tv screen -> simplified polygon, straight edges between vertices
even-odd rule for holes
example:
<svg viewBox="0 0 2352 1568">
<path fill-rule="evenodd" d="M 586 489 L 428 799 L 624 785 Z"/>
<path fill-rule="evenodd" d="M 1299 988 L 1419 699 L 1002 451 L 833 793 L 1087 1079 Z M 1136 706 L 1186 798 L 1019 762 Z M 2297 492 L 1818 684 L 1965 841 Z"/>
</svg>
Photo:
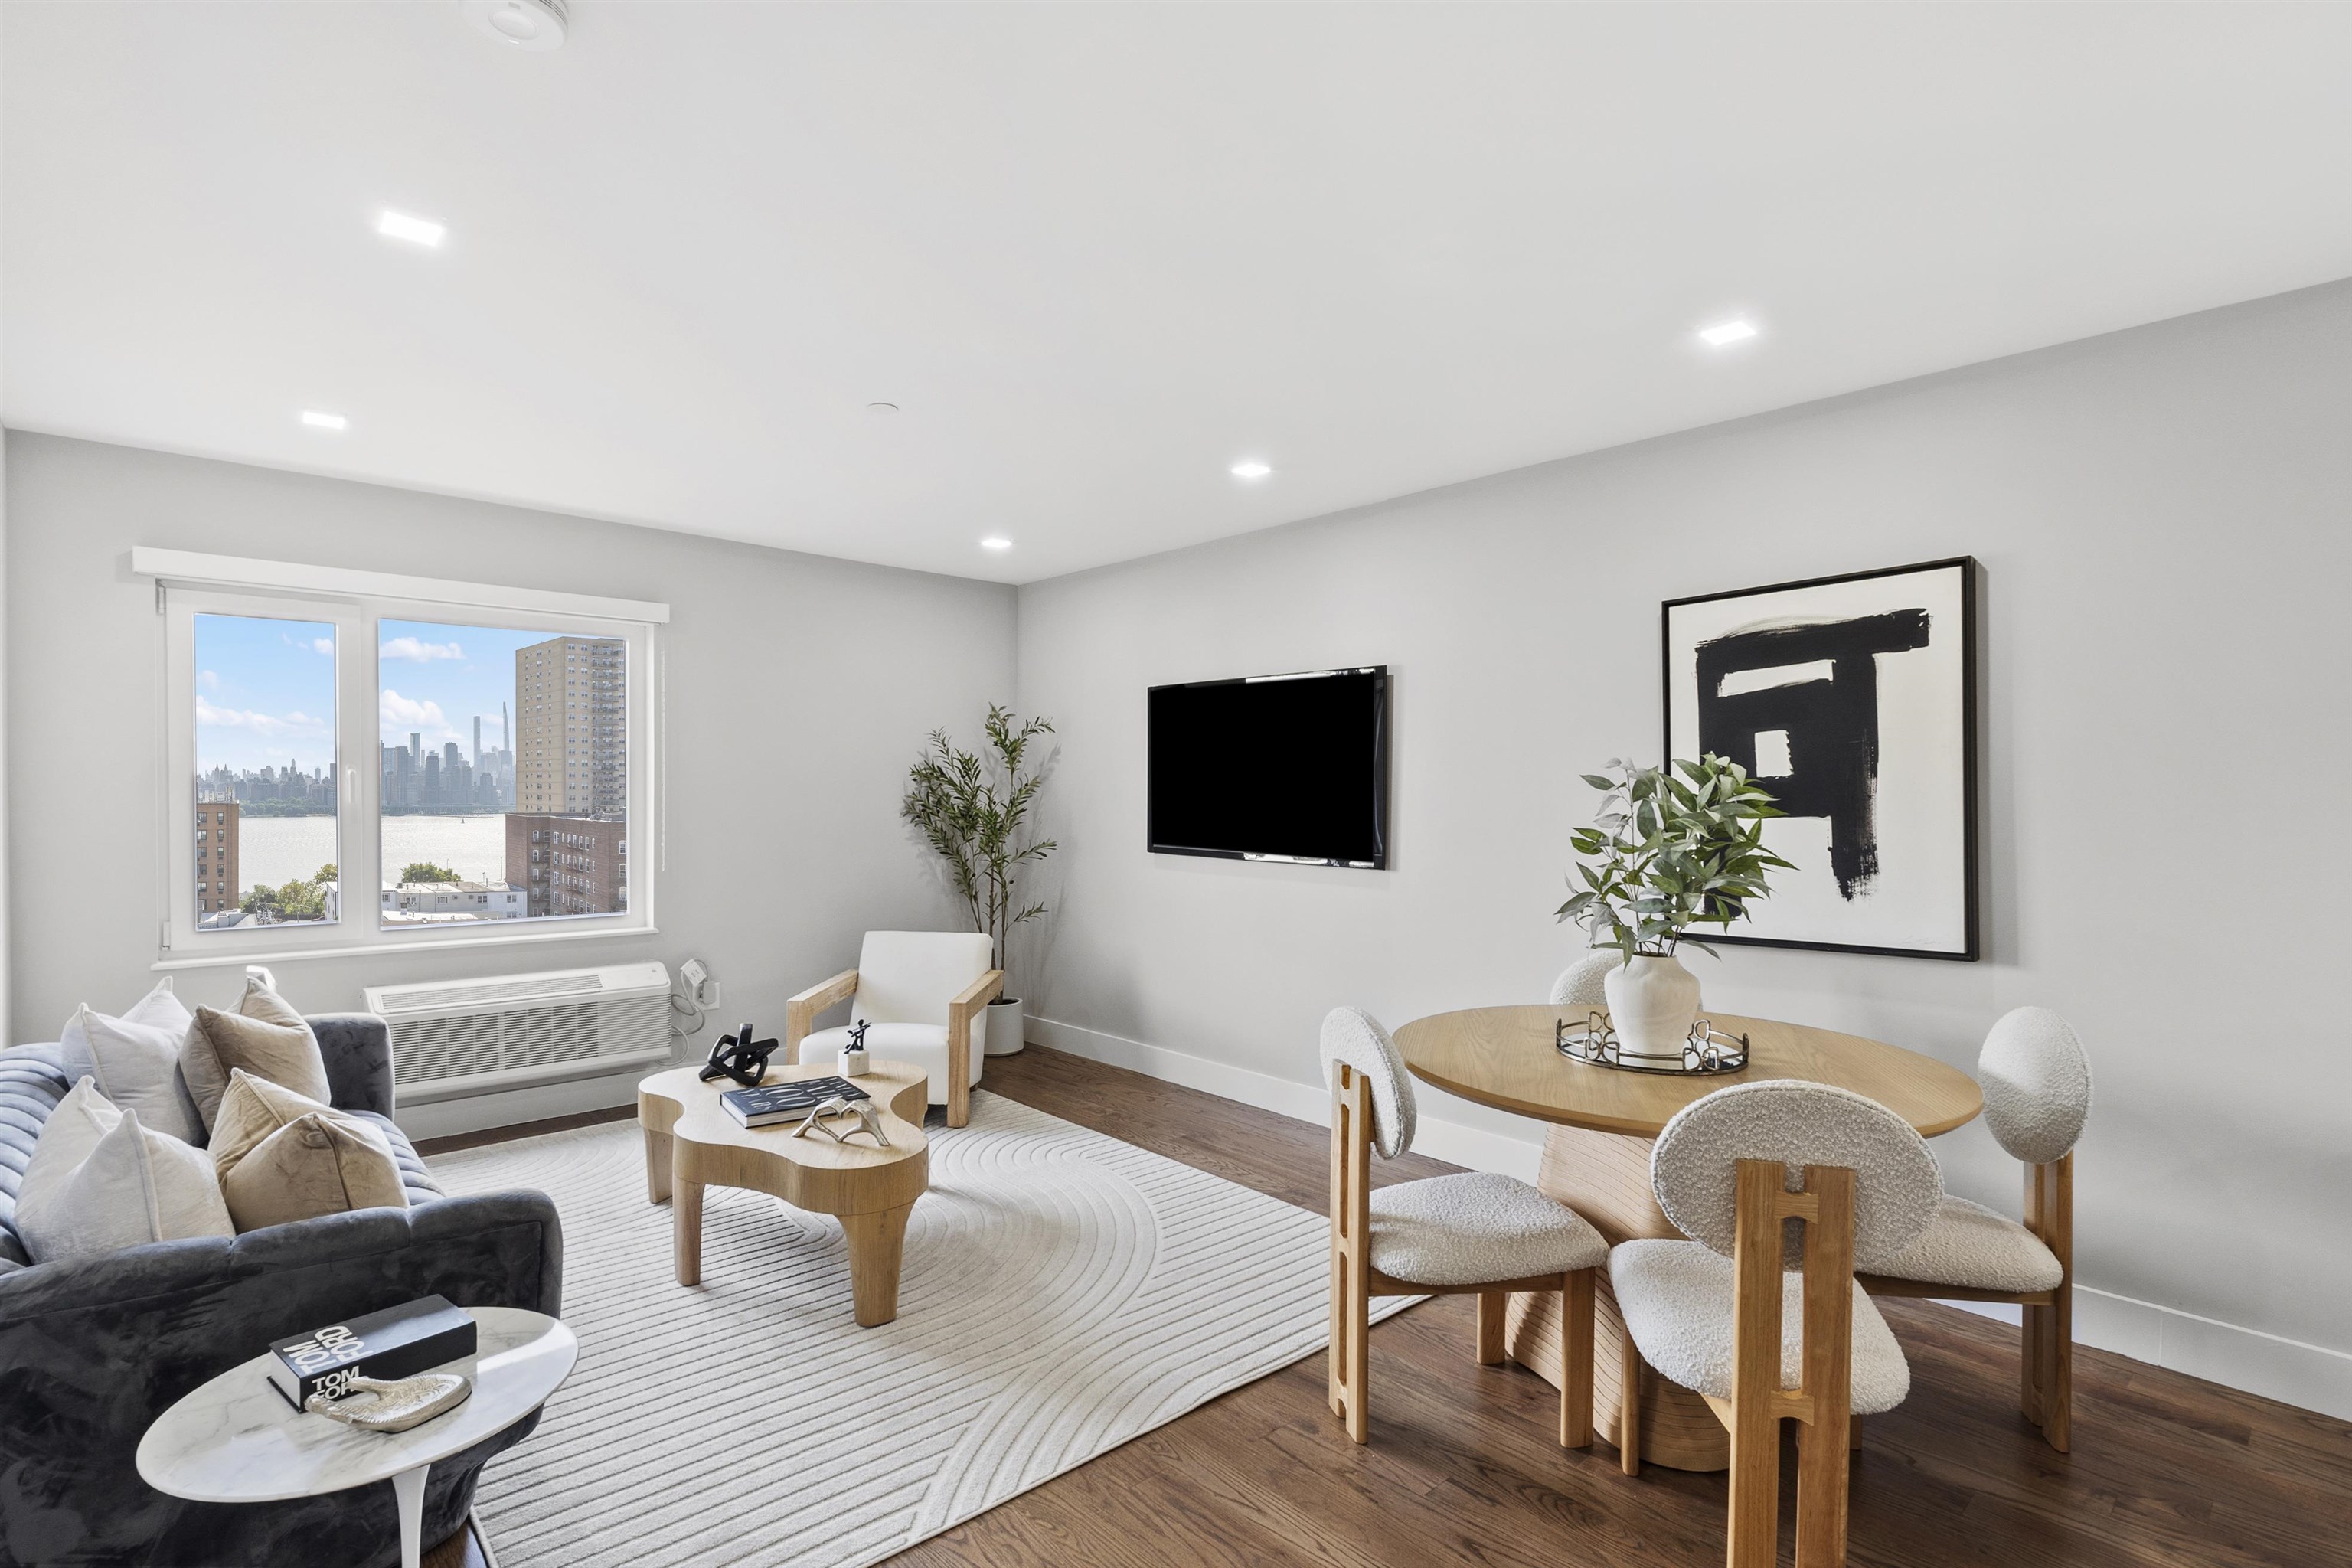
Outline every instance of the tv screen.
<svg viewBox="0 0 2352 1568">
<path fill-rule="evenodd" d="M 1152 852 L 1383 868 L 1387 858 L 1387 669 L 1372 667 L 1158 687 L 1149 690 L 1149 847 Z"/>
</svg>

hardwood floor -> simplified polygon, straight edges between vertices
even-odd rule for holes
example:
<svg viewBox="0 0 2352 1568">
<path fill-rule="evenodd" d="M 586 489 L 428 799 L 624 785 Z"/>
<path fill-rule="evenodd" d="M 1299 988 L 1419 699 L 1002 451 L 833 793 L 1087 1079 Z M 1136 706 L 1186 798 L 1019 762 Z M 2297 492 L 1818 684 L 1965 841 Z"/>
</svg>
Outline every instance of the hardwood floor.
<svg viewBox="0 0 2352 1568">
<path fill-rule="evenodd" d="M 1557 1394 L 1531 1373 L 1475 1363 L 1475 1298 L 1436 1298 L 1372 1330 L 1370 1445 L 1352 1446 L 1328 1408 L 1321 1356 L 1239 1390 L 892 1560 L 895 1568 L 1309 1564 L 1420 1568 L 1443 1564 L 1692 1568 L 1723 1561 L 1725 1478 L 1652 1468 L 1629 1481 L 1605 1443 L 1578 1453 L 1556 1447 Z M 1853 1487 L 1851 1562 L 1858 1568 L 1998 1565 L 2001 1568 L 2329 1568 L 2352 1563 L 2352 1426 L 2087 1348 L 2076 1352 L 2074 1452 L 2053 1452 L 2017 1411 L 2018 1330 L 1929 1301 L 1882 1302 L 1912 1362 L 1914 1390 L 1903 1407 L 1867 1422 Z M 987 1064 L 987 1089 L 1317 1211 L 1324 1209 L 1328 1138 L 1324 1129 L 1036 1047 Z M 1373 1164 L 1376 1185 L 1453 1169 L 1411 1155 Z M 1784 1466 L 1783 1532 L 1793 1520 L 1794 1464 Z"/>
<path fill-rule="evenodd" d="M 1530 1372 L 1475 1363 L 1475 1297 L 1438 1298 L 1371 1331 L 1370 1445 L 1353 1446 L 1328 1408 L 1321 1355 L 1219 1399 L 893 1559 L 893 1568 L 1234 1568 L 1297 1563 L 1327 1568 L 1700 1568 L 1724 1560 L 1725 1478 L 1651 1468 L 1628 1480 L 1605 1442 L 1578 1453 L 1556 1446 L 1557 1394 Z M 2089 1349 L 2077 1349 L 2074 1453 L 2053 1452 L 2017 1411 L 2019 1336 L 2016 1328 L 1924 1300 L 1881 1303 L 1911 1360 L 1914 1389 L 1903 1407 L 1867 1422 L 1853 1480 L 1851 1563 L 1863 1568 L 2352 1568 L 2352 1425 Z M 1325 1129 L 1036 1047 L 987 1064 L 988 1089 L 1318 1212 L 1325 1210 L 1328 1138 Z M 1374 1161 L 1375 1185 L 1453 1170 L 1434 1160 Z M 1795 1467 L 1784 1464 L 1783 1554 L 1790 1549 Z M 546 1125 L 438 1142 L 445 1148 L 555 1128 Z"/>
</svg>

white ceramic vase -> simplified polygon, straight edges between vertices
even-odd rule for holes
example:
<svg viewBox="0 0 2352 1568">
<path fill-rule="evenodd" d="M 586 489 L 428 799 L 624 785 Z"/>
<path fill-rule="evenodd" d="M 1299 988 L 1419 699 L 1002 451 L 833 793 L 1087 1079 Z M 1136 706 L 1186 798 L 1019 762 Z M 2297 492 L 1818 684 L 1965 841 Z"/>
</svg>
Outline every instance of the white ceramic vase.
<svg viewBox="0 0 2352 1568">
<path fill-rule="evenodd" d="M 1628 963 L 1609 968 L 1603 982 L 1610 1018 L 1621 1051 L 1653 1057 L 1679 1058 L 1700 1010 L 1700 987 L 1697 978 L 1675 957 L 1635 954 Z"/>
<path fill-rule="evenodd" d="M 990 1003 L 986 1010 L 983 1051 L 987 1057 L 1003 1057 L 1019 1053 L 1024 1045 L 1024 1017 L 1022 1001 L 1018 998 L 1001 998 Z"/>
</svg>

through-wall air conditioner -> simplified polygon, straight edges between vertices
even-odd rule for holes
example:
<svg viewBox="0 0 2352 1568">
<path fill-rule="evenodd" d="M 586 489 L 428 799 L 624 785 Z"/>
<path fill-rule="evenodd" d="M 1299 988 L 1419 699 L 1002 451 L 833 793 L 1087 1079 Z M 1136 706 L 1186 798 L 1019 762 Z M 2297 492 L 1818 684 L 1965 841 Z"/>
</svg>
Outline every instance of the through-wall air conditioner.
<svg viewBox="0 0 2352 1568">
<path fill-rule="evenodd" d="M 477 979 L 367 987 L 363 993 L 368 1010 L 384 1020 L 390 1031 L 397 1101 L 413 1105 L 607 1073 L 665 1060 L 670 1054 L 670 977 L 658 962 Z"/>
</svg>

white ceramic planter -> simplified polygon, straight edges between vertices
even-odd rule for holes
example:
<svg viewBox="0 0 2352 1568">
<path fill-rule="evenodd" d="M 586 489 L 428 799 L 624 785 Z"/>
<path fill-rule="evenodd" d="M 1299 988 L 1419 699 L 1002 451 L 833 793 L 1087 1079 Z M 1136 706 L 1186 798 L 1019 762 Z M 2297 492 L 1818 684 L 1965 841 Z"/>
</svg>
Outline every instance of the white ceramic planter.
<svg viewBox="0 0 2352 1568">
<path fill-rule="evenodd" d="M 1700 1009 L 1699 980 L 1674 956 L 1636 955 L 1627 963 L 1609 968 L 1603 980 L 1609 1013 L 1621 1051 L 1662 1058 L 1679 1058 Z"/>
<path fill-rule="evenodd" d="M 1019 1053 L 1024 1045 L 1024 1020 L 1023 1005 L 1019 998 L 1003 998 L 991 1003 L 986 1010 L 983 1055 L 990 1057 L 1007 1056 Z"/>
</svg>

